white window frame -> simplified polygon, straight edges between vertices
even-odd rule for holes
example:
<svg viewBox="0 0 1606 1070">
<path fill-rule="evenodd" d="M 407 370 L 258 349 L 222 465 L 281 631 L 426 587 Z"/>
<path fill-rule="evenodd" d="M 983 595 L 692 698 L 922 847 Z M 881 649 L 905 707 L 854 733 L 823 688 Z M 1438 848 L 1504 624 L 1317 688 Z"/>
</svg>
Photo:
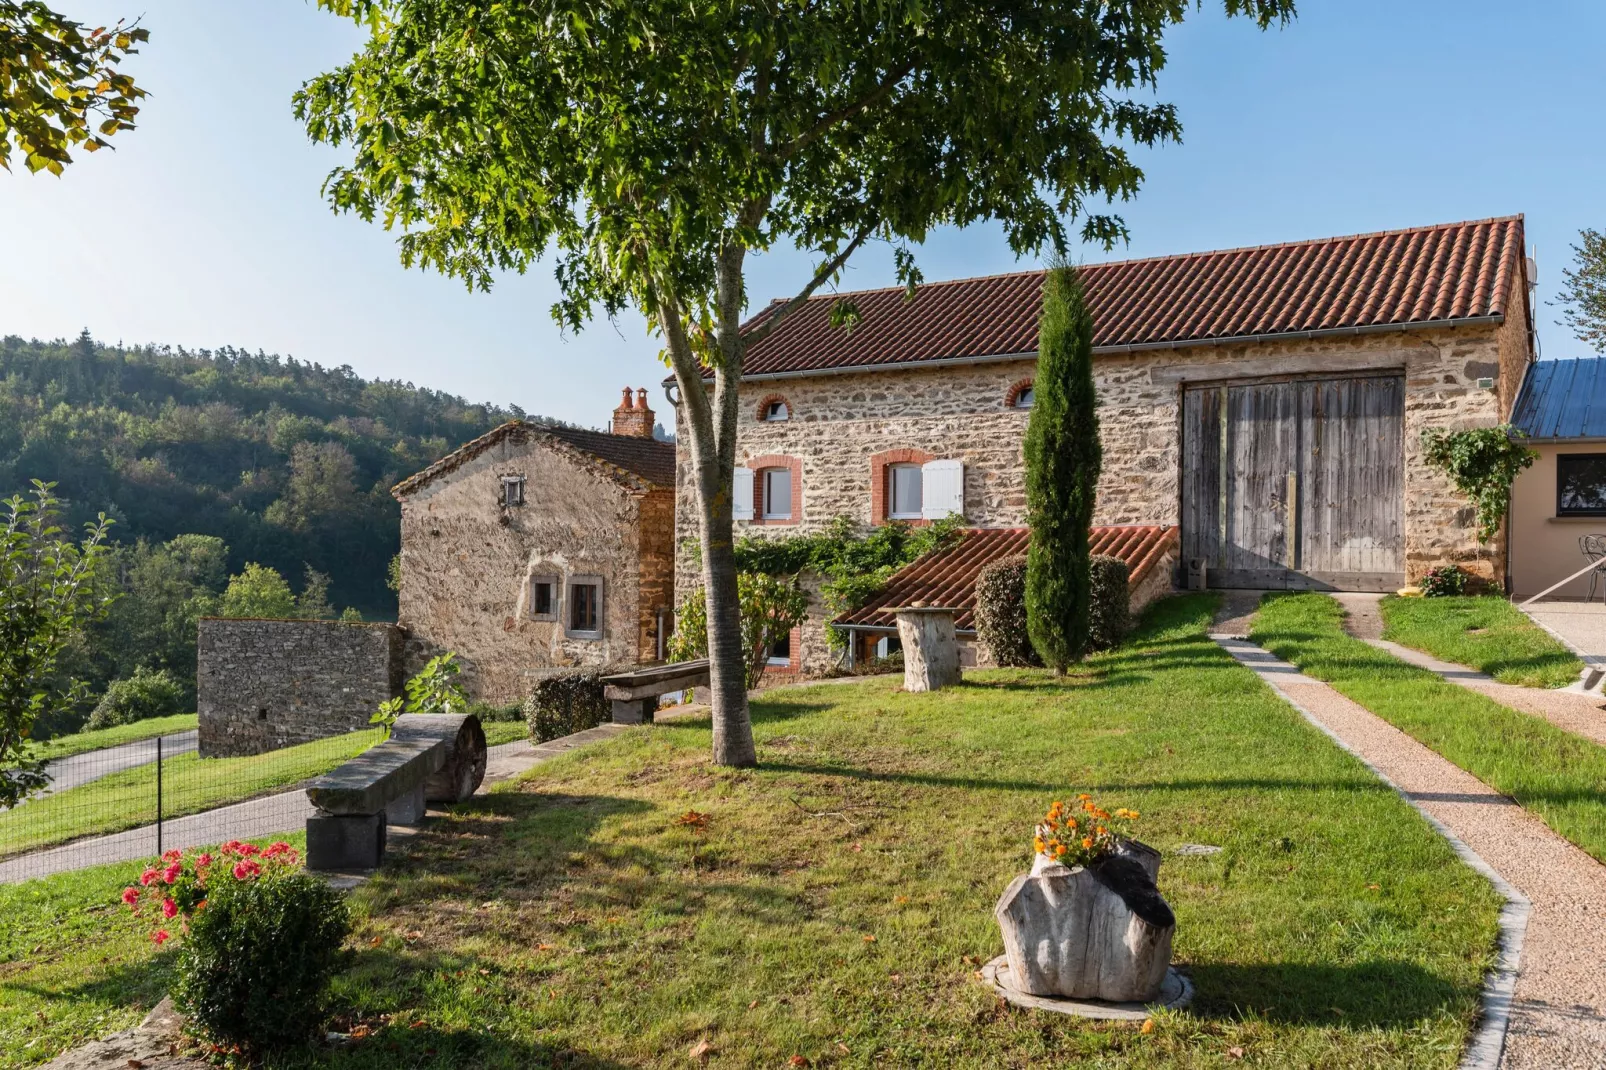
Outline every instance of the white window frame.
<svg viewBox="0 0 1606 1070">
<path fill-rule="evenodd" d="M 770 401 L 766 406 L 763 418 L 765 422 L 779 422 L 788 421 L 790 417 L 789 404 L 783 400 Z"/>
<path fill-rule="evenodd" d="M 897 510 L 897 489 L 898 473 L 902 471 L 914 473 L 919 479 L 922 506 L 924 498 L 924 473 L 922 465 L 913 463 L 897 463 L 886 466 L 887 518 L 893 520 L 922 520 L 923 514 L 921 506 L 917 505 L 913 512 Z"/>
<path fill-rule="evenodd" d="M 575 627 L 571 616 L 564 616 L 565 634 L 571 638 L 597 640 L 602 639 L 605 629 L 605 595 L 603 579 L 600 575 L 571 575 L 567 581 L 564 601 L 566 611 L 571 613 L 581 601 L 574 596 L 577 587 L 591 587 L 595 589 L 596 626 L 593 630 Z"/>
<path fill-rule="evenodd" d="M 1013 405 L 1014 409 L 1029 410 L 1032 406 L 1034 402 L 1034 385 L 1028 385 L 1018 391 L 1014 400 Z"/>
<path fill-rule="evenodd" d="M 762 520 L 793 520 L 792 506 L 794 490 L 793 483 L 796 474 L 790 466 L 773 466 L 758 470 L 757 474 L 763 488 L 762 505 Z M 786 473 L 786 492 L 784 496 L 784 511 L 777 511 L 773 500 L 775 496 L 771 494 L 771 478 L 778 473 Z"/>
<path fill-rule="evenodd" d="M 526 477 L 520 473 L 501 476 L 502 499 L 501 503 L 502 507 L 507 508 L 522 506 L 526 503 Z"/>
<path fill-rule="evenodd" d="M 532 620 L 541 621 L 556 621 L 561 619 L 562 593 L 563 584 L 560 576 L 554 573 L 539 573 L 530 576 L 527 585 L 527 617 Z M 537 585 L 545 583 L 550 586 L 550 609 L 543 613 L 536 610 L 535 592 Z"/>
</svg>

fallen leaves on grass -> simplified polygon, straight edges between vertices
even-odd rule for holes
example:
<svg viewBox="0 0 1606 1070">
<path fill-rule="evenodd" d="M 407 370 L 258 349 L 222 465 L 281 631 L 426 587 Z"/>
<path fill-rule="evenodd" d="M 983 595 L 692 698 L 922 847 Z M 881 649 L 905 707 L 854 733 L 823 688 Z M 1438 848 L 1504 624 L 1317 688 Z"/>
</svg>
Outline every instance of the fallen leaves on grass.
<svg viewBox="0 0 1606 1070">
<path fill-rule="evenodd" d="M 700 831 L 706 828 L 708 823 L 708 815 L 694 810 L 688 810 L 686 813 L 676 818 L 674 823 L 679 826 L 691 828 Z"/>
<path fill-rule="evenodd" d="M 713 1045 L 705 1038 L 700 1040 L 690 1048 L 688 1054 L 691 1059 L 705 1063 L 714 1051 Z"/>
<path fill-rule="evenodd" d="M 1225 1057 L 1230 1060 L 1241 1060 L 1245 1054 L 1245 1048 L 1238 1046 L 1228 1047 L 1225 1053 Z"/>
</svg>

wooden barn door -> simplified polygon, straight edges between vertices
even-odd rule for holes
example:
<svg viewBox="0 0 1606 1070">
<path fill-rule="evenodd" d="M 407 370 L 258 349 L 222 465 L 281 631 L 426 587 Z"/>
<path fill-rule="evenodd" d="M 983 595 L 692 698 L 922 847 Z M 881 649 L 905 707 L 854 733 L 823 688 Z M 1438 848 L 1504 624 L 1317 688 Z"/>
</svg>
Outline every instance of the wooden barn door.
<svg viewBox="0 0 1606 1070">
<path fill-rule="evenodd" d="M 1184 392 L 1182 533 L 1185 558 L 1204 558 L 1213 587 L 1386 590 L 1403 585 L 1403 378 L 1389 375 L 1325 380 L 1290 380 L 1188 387 Z"/>
</svg>

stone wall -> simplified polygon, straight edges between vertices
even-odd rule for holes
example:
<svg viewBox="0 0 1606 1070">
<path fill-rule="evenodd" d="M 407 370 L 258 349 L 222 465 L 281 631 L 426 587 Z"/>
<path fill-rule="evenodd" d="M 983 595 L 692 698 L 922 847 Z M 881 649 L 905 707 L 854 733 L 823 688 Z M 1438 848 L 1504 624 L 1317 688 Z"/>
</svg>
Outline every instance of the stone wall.
<svg viewBox="0 0 1606 1070">
<path fill-rule="evenodd" d="M 407 666 L 410 673 L 435 654 L 454 650 L 463 664 L 462 684 L 474 697 L 500 703 L 522 700 L 532 673 L 557 666 L 631 664 L 654 658 L 659 609 L 670 606 L 674 499 L 669 490 L 635 491 L 609 475 L 602 464 L 588 455 L 542 438 L 509 436 L 472 459 L 403 497 L 399 621 L 408 630 Z M 579 577 L 602 577 L 602 636 L 590 638 L 573 635 L 566 626 L 568 580 Z M 531 612 L 531 582 L 537 577 L 551 577 L 559 586 L 558 613 L 542 618 Z M 502 504 L 502 476 L 525 476 L 525 502 L 521 507 Z"/>
<path fill-rule="evenodd" d="M 197 698 L 200 756 L 213 757 L 255 754 L 368 727 L 370 717 L 379 704 L 399 693 L 402 682 L 402 632 L 395 625 L 324 621 L 203 618 L 198 629 Z"/>
</svg>

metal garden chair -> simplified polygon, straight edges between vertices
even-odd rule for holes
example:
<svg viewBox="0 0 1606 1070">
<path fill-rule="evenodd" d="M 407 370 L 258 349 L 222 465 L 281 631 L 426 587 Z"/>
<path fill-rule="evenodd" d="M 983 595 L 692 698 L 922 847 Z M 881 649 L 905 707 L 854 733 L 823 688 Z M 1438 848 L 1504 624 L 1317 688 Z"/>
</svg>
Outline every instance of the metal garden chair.
<svg viewBox="0 0 1606 1070">
<path fill-rule="evenodd" d="M 1606 573 L 1606 534 L 1589 534 L 1580 537 L 1579 541 L 1580 551 L 1587 560 L 1594 563 L 1596 567 L 1590 571 L 1590 584 L 1586 602 L 1593 599 L 1597 584 Z M 1606 591 L 1603 591 L 1603 602 L 1606 602 Z"/>
</svg>

